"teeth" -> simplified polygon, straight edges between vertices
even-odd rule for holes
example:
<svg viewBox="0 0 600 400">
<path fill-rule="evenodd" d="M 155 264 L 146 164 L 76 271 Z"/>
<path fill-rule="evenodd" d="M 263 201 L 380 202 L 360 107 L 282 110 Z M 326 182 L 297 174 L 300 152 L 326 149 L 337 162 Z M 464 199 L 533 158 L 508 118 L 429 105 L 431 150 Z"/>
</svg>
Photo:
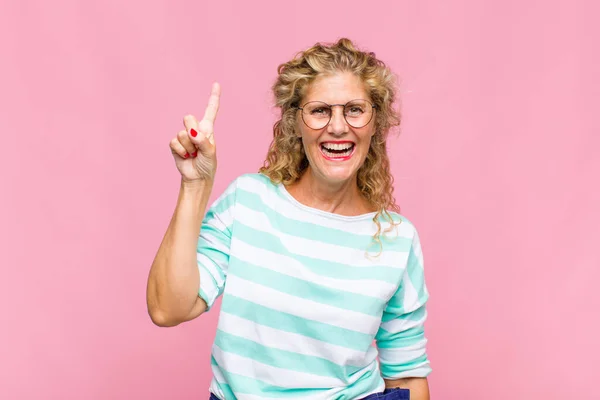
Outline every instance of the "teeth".
<svg viewBox="0 0 600 400">
<path fill-rule="evenodd" d="M 343 150 L 347 150 L 349 149 L 354 145 L 351 143 L 338 144 L 332 143 L 327 143 L 322 146 L 329 150 L 336 150 L 340 151 Z"/>
<path fill-rule="evenodd" d="M 342 152 L 335 152 L 331 151 L 324 147 L 321 147 L 321 152 L 326 156 L 333 159 L 338 158 L 342 158 L 350 156 L 352 153 L 352 148 L 348 148 L 348 149 Z"/>
</svg>

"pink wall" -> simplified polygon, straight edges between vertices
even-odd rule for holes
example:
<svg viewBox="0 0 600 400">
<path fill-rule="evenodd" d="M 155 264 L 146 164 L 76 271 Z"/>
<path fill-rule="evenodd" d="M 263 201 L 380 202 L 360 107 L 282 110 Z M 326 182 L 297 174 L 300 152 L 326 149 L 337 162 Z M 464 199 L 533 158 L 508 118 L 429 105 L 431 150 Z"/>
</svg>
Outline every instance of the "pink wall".
<svg viewBox="0 0 600 400">
<path fill-rule="evenodd" d="M 0 130 L 2 137 L 0 216 L 2 252 L 0 355 L 0 399 L 205 399 L 209 380 L 209 351 L 216 323 L 217 312 L 177 328 L 161 329 L 153 326 L 145 311 L 145 287 L 148 270 L 175 204 L 179 180 L 167 145 L 186 113 L 202 113 L 213 79 L 222 83 L 223 97 L 217 128 L 220 167 L 214 197 L 238 174 L 257 170 L 266 152 L 274 117 L 269 90 L 278 64 L 314 42 L 348 36 L 375 52 L 402 77 L 403 134 L 390 144 L 398 198 L 405 214 L 419 226 L 425 253 L 427 276 L 432 295 L 427 329 L 434 372 L 430 378 L 433 399 L 598 399 L 600 240 L 600 125 L 597 112 L 600 101 L 597 2 L 542 1 L 278 2 L 261 8 L 256 2 L 130 1 L 102 2 L 5 1 L 0 8 Z"/>
</svg>

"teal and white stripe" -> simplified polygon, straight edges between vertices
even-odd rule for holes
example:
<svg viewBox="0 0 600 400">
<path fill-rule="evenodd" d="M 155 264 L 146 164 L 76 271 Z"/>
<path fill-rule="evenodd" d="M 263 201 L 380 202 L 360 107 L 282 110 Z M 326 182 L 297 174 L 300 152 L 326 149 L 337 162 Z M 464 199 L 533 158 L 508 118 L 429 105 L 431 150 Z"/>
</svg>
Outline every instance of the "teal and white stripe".
<svg viewBox="0 0 600 400">
<path fill-rule="evenodd" d="M 274 185 L 261 174 L 247 174 L 236 179 L 210 208 L 203 223 L 197 249 L 197 259 L 201 278 L 200 295 L 210 308 L 218 296 L 224 295 L 212 355 L 213 379 L 210 390 L 221 399 L 301 398 L 306 399 L 353 399 L 384 390 L 383 378 L 424 377 L 430 373 L 423 327 L 427 314 L 425 305 L 429 295 L 424 280 L 422 253 L 418 235 L 413 225 L 398 214 L 392 214 L 395 220 L 402 220 L 390 239 L 384 240 L 382 252 L 377 257 L 367 256 L 376 227 L 372 220 L 374 213 L 355 217 L 340 216 L 304 206 L 295 200 L 282 185 Z M 382 218 L 382 229 L 390 225 Z"/>
</svg>

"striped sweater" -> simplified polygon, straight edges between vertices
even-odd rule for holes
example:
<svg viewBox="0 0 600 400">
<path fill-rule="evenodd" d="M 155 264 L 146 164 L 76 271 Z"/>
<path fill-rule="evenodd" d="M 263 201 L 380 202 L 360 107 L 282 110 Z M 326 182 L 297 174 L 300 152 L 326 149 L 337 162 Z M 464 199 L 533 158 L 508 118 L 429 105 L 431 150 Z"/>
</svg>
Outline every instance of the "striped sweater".
<svg viewBox="0 0 600 400">
<path fill-rule="evenodd" d="M 391 233 L 381 237 L 381 245 L 375 243 L 372 237 L 377 229 L 373 219 L 375 213 L 356 216 L 342 216 L 305 206 L 294 199 L 282 185 L 274 185 L 262 174 L 246 174 L 235 179 L 209 209 L 203 221 L 197 247 L 197 258 L 201 281 L 199 293 L 210 309 L 219 295 L 223 296 L 211 360 L 213 375 L 210 391 L 221 399 L 356 399 L 384 390 L 383 378 L 426 377 L 431 371 L 426 349 L 424 330 L 428 292 L 424 281 L 423 260 L 419 238 L 414 226 L 402 215 L 390 213 L 396 221 L 401 221 Z M 382 230 L 390 224 L 381 217 Z"/>
</svg>

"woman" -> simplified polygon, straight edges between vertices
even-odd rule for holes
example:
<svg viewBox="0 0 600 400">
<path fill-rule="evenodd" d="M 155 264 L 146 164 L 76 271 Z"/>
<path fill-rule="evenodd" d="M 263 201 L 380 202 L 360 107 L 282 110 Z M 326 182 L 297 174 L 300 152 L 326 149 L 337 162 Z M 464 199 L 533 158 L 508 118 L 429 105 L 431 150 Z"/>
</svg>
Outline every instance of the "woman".
<svg viewBox="0 0 600 400">
<path fill-rule="evenodd" d="M 431 370 L 425 349 L 424 325 L 428 294 L 424 280 L 420 242 L 414 226 L 396 211 L 386 146 L 387 133 L 400 119 L 392 107 L 395 97 L 393 73 L 371 53 L 359 51 L 347 38 L 330 45 L 317 44 L 279 67 L 279 74 L 273 89 L 282 118 L 274 125 L 274 139 L 260 173 L 244 175 L 236 179 L 205 213 L 217 166 L 213 128 L 219 104 L 220 88 L 215 84 L 203 119 L 199 122 L 192 116 L 184 117 L 184 129 L 169 143 L 182 180 L 176 209 L 150 271 L 147 298 L 150 317 L 158 326 L 173 326 L 192 319 L 210 309 L 219 294 L 223 297 L 212 357 L 211 399 L 301 398 L 306 399 L 404 399 L 429 400 L 427 377 Z"/>
</svg>

